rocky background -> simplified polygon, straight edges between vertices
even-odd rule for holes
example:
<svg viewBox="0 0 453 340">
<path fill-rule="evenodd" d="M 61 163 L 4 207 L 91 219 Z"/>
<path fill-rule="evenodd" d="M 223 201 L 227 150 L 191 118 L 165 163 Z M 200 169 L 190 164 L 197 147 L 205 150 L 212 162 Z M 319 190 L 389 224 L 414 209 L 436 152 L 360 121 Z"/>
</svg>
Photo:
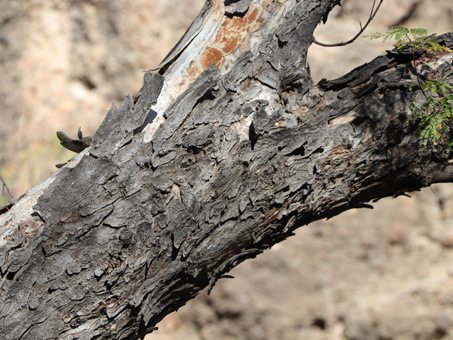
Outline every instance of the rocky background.
<svg viewBox="0 0 453 340">
<path fill-rule="evenodd" d="M 277 339 L 283 340 L 396 340 L 453 339 L 453 186 L 445 184 L 431 187 L 408 197 L 388 198 L 374 204 L 375 210 L 352 210 L 328 221 L 321 221 L 300 229 L 296 236 L 274 247 L 254 260 L 243 263 L 232 271 L 233 280 L 220 280 L 209 297 L 205 292 L 159 324 L 159 331 L 147 336 L 147 340 Z M 68 160 L 74 155 L 60 147 L 54 131 L 61 130 L 75 136 L 79 125 L 86 134 L 92 134 L 101 123 L 112 102 L 119 104 L 127 93 L 135 94 L 142 85 L 143 71 L 158 64 L 183 33 L 201 8 L 205 0 L 0 0 L 0 173 L 16 197 L 55 172 L 54 164 Z M 423 27 L 438 33 L 453 31 L 453 0 L 387 0 L 365 34 L 388 30 L 390 26 Z M 351 46 L 332 48 L 311 47 L 309 61 L 314 79 L 335 78 L 391 48 L 391 44 L 385 44 L 361 38 Z M 321 42 L 336 42 L 348 40 L 366 20 L 373 0 L 342 0 L 343 6 L 331 13 L 326 25 L 318 26 L 315 36 Z M 8 193 L 0 191 L 0 205 L 9 199 Z"/>
</svg>

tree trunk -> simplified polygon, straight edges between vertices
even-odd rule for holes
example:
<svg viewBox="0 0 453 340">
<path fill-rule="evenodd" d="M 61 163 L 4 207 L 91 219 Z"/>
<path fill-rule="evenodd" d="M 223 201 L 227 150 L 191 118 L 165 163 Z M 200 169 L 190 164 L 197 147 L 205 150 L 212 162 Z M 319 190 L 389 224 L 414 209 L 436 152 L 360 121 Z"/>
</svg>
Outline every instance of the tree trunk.
<svg viewBox="0 0 453 340">
<path fill-rule="evenodd" d="M 134 99 L 129 95 L 118 109 L 114 105 L 94 136 L 91 145 L 53 176 L 0 210 L 0 270 L 1 277 L 0 314 L 0 333 L 3 339 L 137 339 L 149 332 L 164 316 L 180 307 L 239 263 L 293 234 L 294 229 L 318 219 L 332 217 L 348 209 L 368 206 L 366 202 L 419 189 L 433 183 L 453 181 L 453 171 L 442 149 L 423 145 L 406 122 L 409 100 L 407 89 L 415 80 L 417 72 L 453 82 L 452 54 L 421 55 L 414 68 L 411 53 L 392 51 L 334 81 L 312 82 L 306 60 L 314 29 L 336 4 L 336 0 L 247 0 L 229 1 L 209 0 L 186 35 L 157 69 L 146 74 L 143 87 Z M 438 38 L 448 46 L 453 46 L 453 33 Z"/>
</svg>

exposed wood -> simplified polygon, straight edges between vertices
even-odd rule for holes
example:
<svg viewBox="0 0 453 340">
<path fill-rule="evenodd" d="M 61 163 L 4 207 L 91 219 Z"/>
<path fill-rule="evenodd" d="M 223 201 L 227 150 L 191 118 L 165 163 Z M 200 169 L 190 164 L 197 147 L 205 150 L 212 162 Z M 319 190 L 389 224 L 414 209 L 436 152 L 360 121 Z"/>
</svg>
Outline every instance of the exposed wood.
<svg viewBox="0 0 453 340">
<path fill-rule="evenodd" d="M 424 72 L 453 82 L 451 54 L 424 57 L 424 66 L 414 71 L 408 54 L 390 52 L 336 80 L 313 84 L 306 63 L 306 53 L 312 41 L 313 31 L 335 1 L 224 1 L 215 0 L 195 37 L 157 73 L 146 73 L 143 87 L 135 99 L 128 95 L 120 107 L 113 106 L 87 148 L 54 175 L 0 212 L 0 267 L 1 273 L 0 328 L 3 339 L 138 339 L 148 332 L 166 315 L 187 302 L 206 286 L 211 286 L 234 266 L 292 235 L 294 229 L 318 219 L 332 217 L 348 209 L 371 206 L 366 202 L 418 189 L 436 182 L 452 182 L 453 172 L 442 151 L 423 146 L 406 123 L 408 96 L 406 89 L 415 78 L 414 72 Z M 452 45 L 452 34 L 439 38 Z"/>
</svg>

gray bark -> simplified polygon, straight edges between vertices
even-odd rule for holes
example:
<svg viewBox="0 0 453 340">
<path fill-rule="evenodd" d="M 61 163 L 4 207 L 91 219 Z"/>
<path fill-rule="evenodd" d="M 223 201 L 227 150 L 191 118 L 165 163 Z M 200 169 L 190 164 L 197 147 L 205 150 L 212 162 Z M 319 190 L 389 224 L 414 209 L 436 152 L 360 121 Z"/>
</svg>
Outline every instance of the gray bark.
<svg viewBox="0 0 453 340">
<path fill-rule="evenodd" d="M 136 339 L 145 335 L 166 315 L 183 305 L 206 286 L 211 286 L 234 266 L 292 235 L 294 229 L 318 219 L 332 217 L 348 209 L 368 206 L 365 202 L 418 189 L 434 183 L 453 181 L 453 171 L 442 150 L 423 146 L 406 122 L 408 101 L 407 88 L 419 71 L 453 82 L 452 54 L 423 56 L 423 67 L 413 68 L 410 54 L 390 52 L 334 81 L 312 82 L 305 59 L 316 26 L 337 1 L 292 0 L 214 1 L 208 4 L 193 26 L 197 28 L 156 73 L 146 73 L 143 87 L 135 99 L 128 95 L 120 107 L 113 106 L 94 136 L 90 147 L 50 178 L 0 210 L 0 332 L 3 339 Z M 452 33 L 438 38 L 451 47 Z"/>
</svg>

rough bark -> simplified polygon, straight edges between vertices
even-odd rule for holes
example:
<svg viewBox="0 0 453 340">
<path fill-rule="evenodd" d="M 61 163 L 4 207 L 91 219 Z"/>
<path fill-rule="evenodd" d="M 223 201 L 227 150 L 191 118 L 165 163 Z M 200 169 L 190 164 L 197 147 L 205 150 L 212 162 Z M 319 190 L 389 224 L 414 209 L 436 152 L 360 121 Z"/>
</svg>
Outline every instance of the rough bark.
<svg viewBox="0 0 453 340">
<path fill-rule="evenodd" d="M 411 54 L 391 51 L 337 80 L 313 84 L 305 58 L 316 26 L 338 1 L 255 0 L 209 1 L 193 25 L 190 33 L 155 72 L 146 74 L 143 88 L 135 98 L 127 96 L 120 108 L 113 106 L 94 136 L 90 147 L 50 178 L 0 210 L 0 274 L 1 278 L 0 311 L 0 332 L 4 339 L 136 339 L 150 331 L 163 317 L 194 297 L 206 286 L 211 286 L 234 266 L 291 235 L 294 229 L 318 219 L 334 216 L 348 209 L 367 206 L 365 202 L 418 189 L 433 183 L 453 181 L 453 172 L 442 150 L 423 146 L 406 122 L 408 101 L 407 88 L 417 72 L 453 81 L 452 55 L 418 56 L 419 67 L 413 67 Z M 438 39 L 451 47 L 452 33 Z"/>
</svg>

